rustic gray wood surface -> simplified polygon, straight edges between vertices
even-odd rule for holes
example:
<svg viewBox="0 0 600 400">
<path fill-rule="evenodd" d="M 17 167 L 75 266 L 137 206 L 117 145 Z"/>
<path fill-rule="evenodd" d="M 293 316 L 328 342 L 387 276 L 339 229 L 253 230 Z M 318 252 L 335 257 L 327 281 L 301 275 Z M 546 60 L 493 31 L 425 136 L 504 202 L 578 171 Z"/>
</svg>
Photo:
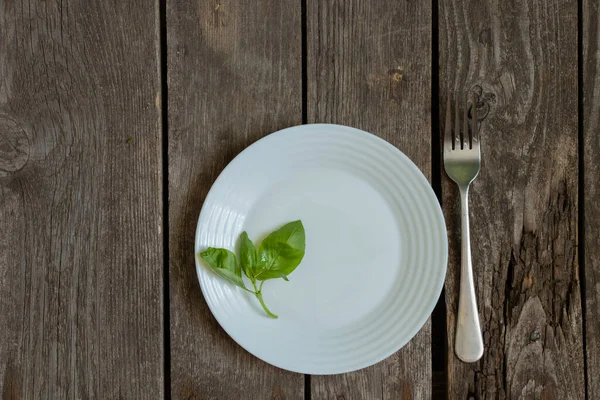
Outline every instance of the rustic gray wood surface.
<svg viewBox="0 0 600 400">
<path fill-rule="evenodd" d="M 579 157 L 583 157 L 584 177 L 584 200 L 583 204 L 585 229 L 583 248 L 585 269 L 584 274 L 586 300 L 586 335 L 588 394 L 590 399 L 600 398 L 600 319 L 599 315 L 600 305 L 600 242 L 598 232 L 600 232 L 600 136 L 600 59 L 598 55 L 600 43 L 599 4 L 598 0 L 585 0 L 582 4 L 582 29 L 583 97 L 583 152 Z"/>
<path fill-rule="evenodd" d="M 585 391 L 581 304 L 578 256 L 578 152 L 577 28 L 577 1 L 550 3 L 539 1 L 523 2 L 519 0 L 500 2 L 452 1 L 442 0 L 440 4 L 440 76 L 441 98 L 457 93 L 475 92 L 478 96 L 478 109 L 485 117 L 481 125 L 483 162 L 481 172 L 471 189 L 471 235 L 476 285 L 485 346 L 484 358 L 475 364 L 464 364 L 452 355 L 458 293 L 459 253 L 458 195 L 455 185 L 444 176 L 443 191 L 443 207 L 449 228 L 450 258 L 446 287 L 448 334 L 448 383 L 449 399 L 466 399 L 469 395 L 482 399 L 524 398 L 583 399 Z"/>
<path fill-rule="evenodd" d="M 302 122 L 301 11 L 299 2 L 290 1 L 256 2 L 252 0 L 222 2 L 189 0 L 169 2 L 167 7 L 169 111 L 169 225 L 171 325 L 171 395 L 177 399 L 304 399 L 304 376 L 280 370 L 257 359 L 238 346 L 218 325 L 203 299 L 195 272 L 194 255 L 194 233 L 202 202 L 216 177 L 231 159 L 247 146 L 268 133 Z"/>
<path fill-rule="evenodd" d="M 307 76 L 308 90 L 307 107 L 309 123 L 322 122 L 350 125 L 368 131 L 384 138 L 398 147 L 418 165 L 427 177 L 431 177 L 431 4 L 424 2 L 412 2 L 382 1 L 369 3 L 361 1 L 309 1 L 307 10 L 308 60 Z M 431 397 L 431 332 L 429 320 L 416 337 L 402 350 L 381 363 L 358 372 L 334 376 L 316 376 L 311 379 L 312 399 L 426 399 Z"/>
<path fill-rule="evenodd" d="M 180 0 L 105 2 L 74 0 L 0 1 L 0 399 L 313 399 L 594 399 L 600 397 L 600 317 L 600 249 L 596 233 L 600 228 L 600 178 L 599 1 L 593 0 L 578 0 L 541 1 L 441 0 L 437 2 L 276 0 Z M 425 327 L 403 350 L 377 365 L 352 374 L 307 377 L 274 368 L 244 351 L 220 328 L 204 302 L 196 277 L 193 255 L 194 233 L 202 202 L 219 172 L 244 148 L 269 132 L 305 122 L 329 122 L 354 126 L 381 136 L 405 152 L 441 192 L 450 245 L 444 317 Z M 471 190 L 471 232 L 477 291 L 486 350 L 482 361 L 464 365 L 453 354 L 459 271 L 458 193 L 439 165 L 437 120 L 443 124 L 447 96 L 474 93 L 481 121 L 483 167 Z M 447 341 L 447 352 L 431 347 L 433 342 Z"/>
<path fill-rule="evenodd" d="M 139 1 L 116 2 L 58 1 L 24 1 L 0 2 L 0 396 L 4 399 L 85 399 L 93 398 L 132 399 L 163 397 L 163 326 L 162 289 L 163 254 L 161 224 L 161 146 L 160 99 L 158 5 Z"/>
</svg>

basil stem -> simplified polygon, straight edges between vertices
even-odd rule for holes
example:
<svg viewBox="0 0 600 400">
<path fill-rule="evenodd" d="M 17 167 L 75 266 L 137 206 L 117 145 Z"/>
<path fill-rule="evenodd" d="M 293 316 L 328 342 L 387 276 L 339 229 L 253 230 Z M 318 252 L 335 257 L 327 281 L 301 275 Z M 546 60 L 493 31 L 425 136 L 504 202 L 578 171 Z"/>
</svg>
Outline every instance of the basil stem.
<svg viewBox="0 0 600 400">
<path fill-rule="evenodd" d="M 253 279 L 252 283 L 255 290 L 254 294 L 259 301 L 264 310 L 267 314 L 269 316 L 277 320 L 278 316 L 271 312 L 266 305 L 262 296 L 262 292 L 261 292 L 263 281 L 261 282 L 260 289 L 258 289 L 254 280 Z"/>
</svg>

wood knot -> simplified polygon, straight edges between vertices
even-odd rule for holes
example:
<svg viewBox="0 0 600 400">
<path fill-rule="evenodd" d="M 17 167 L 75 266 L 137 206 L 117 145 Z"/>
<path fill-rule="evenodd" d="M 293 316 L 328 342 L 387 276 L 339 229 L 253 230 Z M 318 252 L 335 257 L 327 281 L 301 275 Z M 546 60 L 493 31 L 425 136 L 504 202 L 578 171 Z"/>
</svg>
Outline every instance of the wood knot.
<svg viewBox="0 0 600 400">
<path fill-rule="evenodd" d="M 9 175 L 22 169 L 29 160 L 30 150 L 30 144 L 29 139 L 25 131 L 17 122 L 5 115 L 0 115 L 0 177 L 4 177 Z"/>
<path fill-rule="evenodd" d="M 482 30 L 479 35 L 479 42 L 484 45 L 489 46 L 492 44 L 492 38 L 491 29 L 489 28 L 485 28 L 487 29 Z"/>
<path fill-rule="evenodd" d="M 404 77 L 404 68 L 400 66 L 397 67 L 389 70 L 388 73 L 392 81 L 397 83 L 401 82 Z"/>
<path fill-rule="evenodd" d="M 469 112 L 469 116 L 473 115 L 472 114 L 472 107 L 475 106 L 477 113 L 477 117 L 479 121 L 483 121 L 488 115 L 490 111 L 492 105 L 496 104 L 496 97 L 493 93 L 484 91 L 484 89 L 479 85 L 474 85 L 470 91 L 471 96 L 474 100 L 474 101 Z"/>
<path fill-rule="evenodd" d="M 390 97 L 390 98 L 395 101 L 399 103 L 401 102 L 401 92 L 403 83 L 406 79 L 404 67 L 400 66 L 396 66 L 398 67 L 388 70 Z"/>
</svg>

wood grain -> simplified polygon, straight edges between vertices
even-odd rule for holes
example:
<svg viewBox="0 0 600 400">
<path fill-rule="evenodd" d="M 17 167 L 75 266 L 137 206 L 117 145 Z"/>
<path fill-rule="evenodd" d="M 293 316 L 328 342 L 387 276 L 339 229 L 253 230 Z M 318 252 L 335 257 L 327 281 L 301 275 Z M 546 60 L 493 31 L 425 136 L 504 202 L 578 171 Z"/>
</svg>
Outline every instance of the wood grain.
<svg viewBox="0 0 600 400">
<path fill-rule="evenodd" d="M 263 362 L 243 350 L 221 329 L 206 305 L 199 287 L 194 264 L 194 235 L 199 212 L 206 194 L 219 173 L 234 156 L 260 137 L 287 126 L 300 124 L 302 116 L 302 88 L 300 3 L 293 1 L 244 1 L 170 0 L 167 5 L 168 43 L 169 131 L 169 241 L 170 259 L 172 396 L 176 399 L 304 399 L 304 375 L 282 371 Z"/>
<path fill-rule="evenodd" d="M 350 125 L 379 135 L 398 147 L 414 161 L 427 176 L 431 176 L 431 8 L 428 2 L 404 2 L 390 1 L 364 2 L 355 0 L 343 2 L 309 0 L 307 4 L 308 62 L 308 123 L 323 122 Z M 431 330 L 429 321 L 406 347 L 385 361 L 362 371 L 336 376 L 312 376 L 312 399 L 429 399 L 431 395 Z"/>
<path fill-rule="evenodd" d="M 481 125 L 483 162 L 480 174 L 473 184 L 470 197 L 472 254 L 485 347 L 484 357 L 479 363 L 463 364 L 452 354 L 457 304 L 460 255 L 459 242 L 459 198 L 455 185 L 444 176 L 443 203 L 450 234 L 450 259 L 446 290 L 449 337 L 448 360 L 449 399 L 511 399 L 584 399 L 584 371 L 581 305 L 577 250 L 578 183 L 577 56 L 577 2 L 573 0 L 555 2 L 511 0 L 507 1 L 441 0 L 439 11 L 441 100 L 457 93 L 475 92 L 479 114 L 485 116 Z M 442 109 L 439 116 L 443 120 L 446 111 Z"/>
<path fill-rule="evenodd" d="M 583 44 L 583 128 L 583 155 L 584 200 L 584 249 L 586 312 L 586 346 L 588 389 L 588 395 L 590 399 L 600 398 L 600 317 L 598 311 L 600 307 L 600 249 L 598 235 L 600 228 L 600 189 L 597 184 L 600 180 L 600 166 L 598 162 L 600 155 L 600 137 L 599 133 L 600 107 L 600 45 L 599 0 L 584 0 L 582 4 Z"/>
<path fill-rule="evenodd" d="M 4 399 L 155 398 L 163 394 L 162 275 L 163 266 L 161 225 L 160 108 L 154 101 L 159 96 L 157 4 L 144 2 L 30 1 L 0 3 L 0 161 L 0 381 L 0 393 Z"/>
</svg>

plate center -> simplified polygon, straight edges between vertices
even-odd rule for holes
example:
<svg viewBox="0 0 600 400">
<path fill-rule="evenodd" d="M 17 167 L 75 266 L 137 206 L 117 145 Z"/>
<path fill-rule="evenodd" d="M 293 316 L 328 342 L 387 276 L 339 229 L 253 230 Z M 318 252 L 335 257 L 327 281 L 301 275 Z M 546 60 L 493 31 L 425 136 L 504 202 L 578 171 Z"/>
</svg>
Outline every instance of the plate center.
<svg viewBox="0 0 600 400">
<path fill-rule="evenodd" d="M 348 172 L 326 167 L 320 167 L 298 172 L 271 186 L 251 208 L 244 222 L 244 228 L 255 241 L 257 246 L 264 236 L 287 222 L 299 219 L 304 223 L 306 234 L 306 254 L 301 264 L 289 277 L 289 282 L 278 279 L 265 282 L 263 291 L 265 300 L 272 311 L 290 322 L 304 325 L 312 323 L 316 332 L 345 326 L 358 320 L 376 310 L 402 272 L 400 257 L 400 233 L 396 217 L 384 197 L 371 185 L 363 179 Z"/>
</svg>

